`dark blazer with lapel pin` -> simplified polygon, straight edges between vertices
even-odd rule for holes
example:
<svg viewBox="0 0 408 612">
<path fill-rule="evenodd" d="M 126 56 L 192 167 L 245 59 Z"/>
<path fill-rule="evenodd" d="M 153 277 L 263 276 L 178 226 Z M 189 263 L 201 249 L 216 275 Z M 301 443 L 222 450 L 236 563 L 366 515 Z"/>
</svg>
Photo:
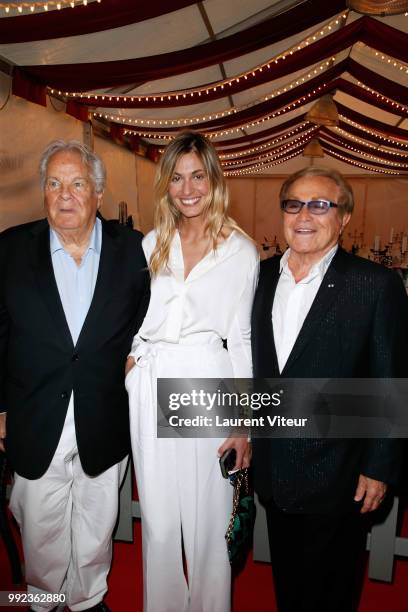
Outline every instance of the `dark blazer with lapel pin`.
<svg viewBox="0 0 408 612">
<path fill-rule="evenodd" d="M 59 442 L 70 397 L 73 390 L 77 443 L 83 469 L 90 475 L 96 475 L 123 459 L 130 450 L 128 400 L 124 384 L 124 366 L 133 336 L 141 322 L 148 295 L 148 275 L 141 243 L 142 234 L 102 220 L 102 246 L 97 280 L 91 305 L 76 345 L 74 346 L 58 292 L 51 259 L 49 226 L 46 219 L 4 231 L 0 236 L 0 410 L 7 410 L 7 451 L 11 464 L 18 474 L 30 479 L 40 478 L 47 470 Z"/>
<path fill-rule="evenodd" d="M 279 371 L 272 327 L 272 307 L 279 276 L 279 257 L 262 261 L 258 287 L 254 302 L 252 318 L 252 343 L 254 376 L 260 378 L 297 378 L 408 377 L 408 301 L 400 277 L 381 266 L 347 253 L 339 247 L 330 265 L 281 375 Z M 394 440 L 312 439 L 253 439 L 255 488 L 260 496 L 266 500 L 273 498 L 278 507 L 296 513 L 336 512 L 351 506 L 360 472 L 371 478 L 390 483 L 395 482 L 400 464 L 400 444 Z"/>
</svg>

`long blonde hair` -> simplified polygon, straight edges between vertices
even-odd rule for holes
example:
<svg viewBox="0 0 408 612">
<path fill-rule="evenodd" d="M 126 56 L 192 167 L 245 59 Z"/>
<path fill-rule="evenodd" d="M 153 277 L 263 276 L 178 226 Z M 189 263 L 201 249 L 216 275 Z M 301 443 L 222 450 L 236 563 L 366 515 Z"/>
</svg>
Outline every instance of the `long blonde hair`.
<svg viewBox="0 0 408 612">
<path fill-rule="evenodd" d="M 229 200 L 227 186 L 217 154 L 213 145 L 201 134 L 190 131 L 186 131 L 179 134 L 166 148 L 157 168 L 154 186 L 155 204 L 154 223 L 157 234 L 156 244 L 150 259 L 149 266 L 152 276 L 156 275 L 167 267 L 172 239 L 179 223 L 180 213 L 169 195 L 169 185 L 174 173 L 175 167 L 181 156 L 190 153 L 196 153 L 202 162 L 209 181 L 209 192 L 204 205 L 203 213 L 206 219 L 205 232 L 208 232 L 214 250 L 216 250 L 218 238 L 223 227 L 234 229 L 244 233 L 232 218 L 228 216 L 227 212 Z"/>
</svg>

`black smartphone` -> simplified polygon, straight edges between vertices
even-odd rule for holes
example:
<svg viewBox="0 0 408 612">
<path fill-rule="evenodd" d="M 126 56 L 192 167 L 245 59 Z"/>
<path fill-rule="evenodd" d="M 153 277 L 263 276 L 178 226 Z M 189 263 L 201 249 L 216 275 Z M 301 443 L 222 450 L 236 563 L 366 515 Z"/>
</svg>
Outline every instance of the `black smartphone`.
<svg viewBox="0 0 408 612">
<path fill-rule="evenodd" d="M 236 461 L 236 450 L 233 448 L 231 448 L 226 450 L 219 460 L 221 472 L 224 478 L 228 478 L 230 472 L 234 469 Z"/>
</svg>

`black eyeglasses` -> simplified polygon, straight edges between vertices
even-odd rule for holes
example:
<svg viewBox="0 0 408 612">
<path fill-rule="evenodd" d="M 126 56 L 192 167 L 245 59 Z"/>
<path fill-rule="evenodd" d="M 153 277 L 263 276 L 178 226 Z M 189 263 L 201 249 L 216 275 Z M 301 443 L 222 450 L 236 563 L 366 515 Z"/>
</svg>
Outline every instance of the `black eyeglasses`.
<svg viewBox="0 0 408 612">
<path fill-rule="evenodd" d="M 322 199 L 306 201 L 306 202 L 294 199 L 289 199 L 281 201 L 281 209 L 285 212 L 291 214 L 298 214 L 305 205 L 312 215 L 319 215 L 326 214 L 331 207 L 339 207 L 339 205 L 333 202 L 326 200 Z"/>
</svg>

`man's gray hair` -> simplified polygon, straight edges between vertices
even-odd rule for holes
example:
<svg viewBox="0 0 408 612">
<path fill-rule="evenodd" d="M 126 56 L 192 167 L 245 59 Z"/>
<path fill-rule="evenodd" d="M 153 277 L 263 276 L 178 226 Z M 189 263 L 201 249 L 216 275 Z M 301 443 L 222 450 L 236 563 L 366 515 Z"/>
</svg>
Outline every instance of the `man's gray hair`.
<svg viewBox="0 0 408 612">
<path fill-rule="evenodd" d="M 76 140 L 71 140 L 65 141 L 61 139 L 52 142 L 47 146 L 41 157 L 39 167 L 40 177 L 42 189 L 44 189 L 46 180 L 48 164 L 51 157 L 56 154 L 62 152 L 73 152 L 79 154 L 83 163 L 88 166 L 90 176 L 94 184 L 95 192 L 99 194 L 104 191 L 106 182 L 106 171 L 105 166 L 101 158 L 97 155 L 86 145 Z"/>
</svg>

